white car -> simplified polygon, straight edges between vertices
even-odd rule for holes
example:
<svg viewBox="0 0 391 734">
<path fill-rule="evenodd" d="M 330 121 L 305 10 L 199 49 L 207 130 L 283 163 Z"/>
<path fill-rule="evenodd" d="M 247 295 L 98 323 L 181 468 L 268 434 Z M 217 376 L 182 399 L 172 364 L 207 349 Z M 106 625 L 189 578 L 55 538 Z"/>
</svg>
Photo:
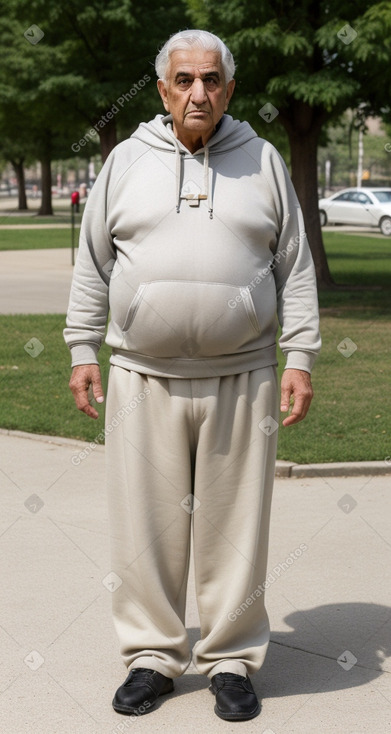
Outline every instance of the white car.
<svg viewBox="0 0 391 734">
<path fill-rule="evenodd" d="M 383 235 L 391 237 L 391 188 L 382 188 L 349 188 L 339 192 L 330 197 L 319 200 L 319 210 L 321 226 L 328 224 L 340 224 L 370 227 L 379 227 Z"/>
</svg>

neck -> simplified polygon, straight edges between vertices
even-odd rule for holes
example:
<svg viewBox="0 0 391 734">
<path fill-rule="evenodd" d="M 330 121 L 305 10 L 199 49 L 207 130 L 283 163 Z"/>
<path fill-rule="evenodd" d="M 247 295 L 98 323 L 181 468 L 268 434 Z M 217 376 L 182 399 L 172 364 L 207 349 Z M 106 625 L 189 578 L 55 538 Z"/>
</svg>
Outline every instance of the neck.
<svg viewBox="0 0 391 734">
<path fill-rule="evenodd" d="M 173 131 L 178 140 L 192 153 L 194 153 L 201 148 L 203 148 L 215 132 L 215 128 L 207 133 L 203 135 L 199 133 L 190 134 L 186 134 L 183 130 L 178 130 L 174 124 L 173 127 Z"/>
</svg>

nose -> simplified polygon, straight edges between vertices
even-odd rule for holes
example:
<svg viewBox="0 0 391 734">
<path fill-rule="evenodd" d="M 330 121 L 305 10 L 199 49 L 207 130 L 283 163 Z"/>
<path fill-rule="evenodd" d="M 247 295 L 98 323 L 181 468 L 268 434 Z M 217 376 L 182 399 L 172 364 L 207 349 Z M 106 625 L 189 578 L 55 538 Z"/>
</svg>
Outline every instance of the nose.
<svg viewBox="0 0 391 734">
<path fill-rule="evenodd" d="M 207 98 L 203 81 L 197 77 L 193 82 L 191 89 L 191 100 L 194 104 L 199 105 L 205 102 Z"/>
</svg>

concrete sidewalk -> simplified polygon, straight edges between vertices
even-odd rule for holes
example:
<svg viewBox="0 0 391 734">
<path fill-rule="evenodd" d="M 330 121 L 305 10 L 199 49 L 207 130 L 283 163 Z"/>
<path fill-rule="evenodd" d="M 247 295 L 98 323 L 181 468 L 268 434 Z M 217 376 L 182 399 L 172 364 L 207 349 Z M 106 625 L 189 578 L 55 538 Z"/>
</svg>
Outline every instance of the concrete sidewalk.
<svg viewBox="0 0 391 734">
<path fill-rule="evenodd" d="M 63 313 L 67 311 L 73 268 L 71 262 L 71 248 L 56 248 L 56 249 L 0 251 L 0 314 L 8 314 Z"/>
<path fill-rule="evenodd" d="M 154 711 L 136 720 L 116 714 L 111 707 L 112 694 L 126 676 L 111 619 L 111 594 L 116 592 L 110 572 L 106 501 L 103 483 L 104 448 L 100 446 L 86 458 L 81 458 L 82 444 L 0 434 L 0 477 L 3 505 L 0 523 L 0 554 L 3 584 L 0 632 L 2 659 L 0 678 L 0 727 L 9 734 L 113 734 L 119 732 L 185 732 L 190 734 L 241 731 L 261 734 L 366 733 L 386 734 L 391 728 L 391 623 L 389 569 L 391 565 L 391 543 L 389 525 L 391 510 L 390 477 L 382 476 L 276 478 L 273 502 L 267 597 L 272 636 L 265 665 L 251 680 L 264 705 L 260 716 L 248 722 L 235 723 L 220 721 L 213 712 L 214 698 L 208 690 L 208 680 L 191 666 L 183 677 L 175 681 L 175 693 L 160 699 Z M 188 595 L 187 626 L 192 644 L 199 636 L 199 623 L 191 576 Z"/>
</svg>

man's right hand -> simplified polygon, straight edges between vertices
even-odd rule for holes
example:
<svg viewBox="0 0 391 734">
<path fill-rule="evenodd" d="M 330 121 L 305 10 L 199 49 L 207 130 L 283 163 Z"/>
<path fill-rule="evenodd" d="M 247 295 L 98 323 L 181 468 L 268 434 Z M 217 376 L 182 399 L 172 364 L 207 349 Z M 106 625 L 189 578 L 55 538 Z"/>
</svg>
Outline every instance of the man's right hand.
<svg viewBox="0 0 391 734">
<path fill-rule="evenodd" d="M 73 368 L 69 386 L 72 392 L 77 408 L 93 419 L 97 419 L 99 415 L 95 408 L 92 407 L 89 401 L 88 391 L 91 384 L 94 399 L 99 403 L 104 402 L 104 396 L 101 382 L 100 367 L 96 364 L 87 364 L 77 366 Z"/>
</svg>

